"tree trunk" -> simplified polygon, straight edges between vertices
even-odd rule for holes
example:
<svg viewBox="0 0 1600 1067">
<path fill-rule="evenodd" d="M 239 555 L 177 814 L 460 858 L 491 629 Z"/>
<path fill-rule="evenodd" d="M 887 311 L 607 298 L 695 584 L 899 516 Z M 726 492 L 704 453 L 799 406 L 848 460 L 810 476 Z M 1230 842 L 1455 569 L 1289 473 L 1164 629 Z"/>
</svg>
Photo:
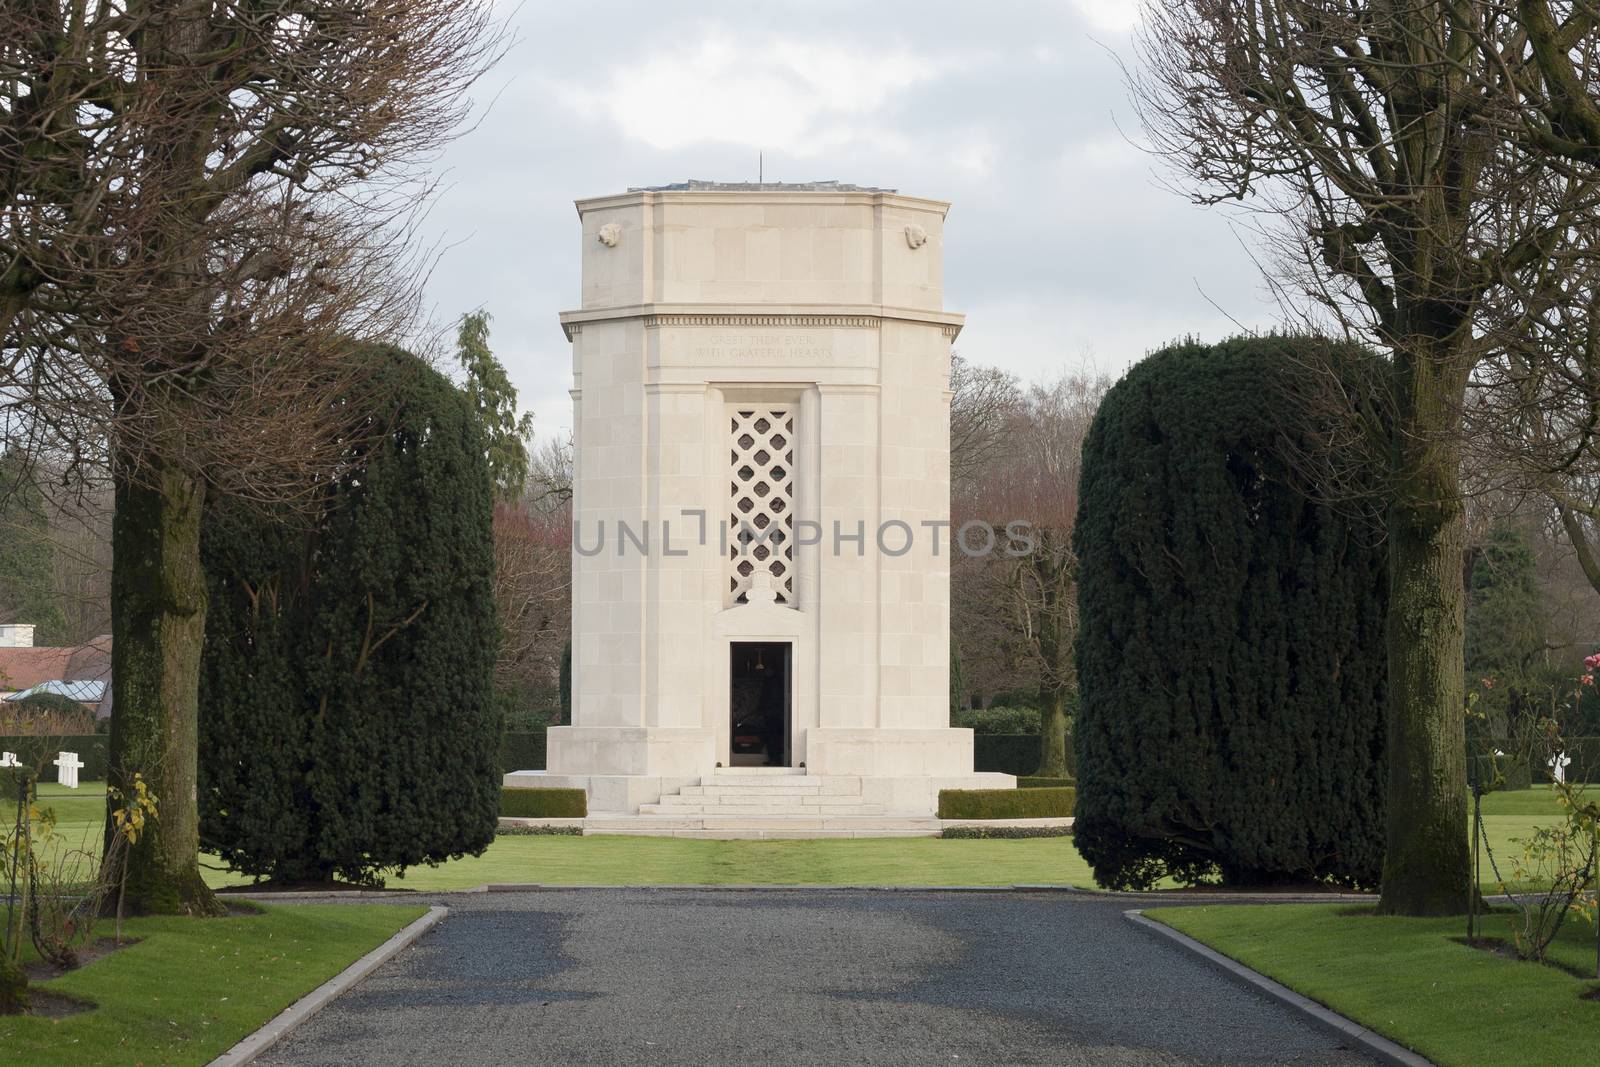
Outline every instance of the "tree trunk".
<svg viewBox="0 0 1600 1067">
<path fill-rule="evenodd" d="M 1464 693 L 1464 586 L 1461 578 L 1466 526 L 1459 485 L 1460 456 L 1455 408 L 1465 389 L 1457 388 L 1448 359 L 1430 352 L 1407 359 L 1396 353 L 1396 373 L 1401 375 L 1399 430 L 1395 444 L 1399 483 L 1388 512 L 1390 594 L 1387 625 L 1388 667 L 1388 763 L 1386 852 L 1378 910 L 1386 915 L 1429 916 L 1464 914 L 1468 907 L 1471 865 L 1468 835 Z"/>
<path fill-rule="evenodd" d="M 1036 774 L 1045 777 L 1068 777 L 1068 768 L 1066 758 L 1067 732 L 1067 695 L 1064 686 L 1051 686 L 1044 691 L 1045 705 L 1041 710 L 1041 762 Z"/>
<path fill-rule="evenodd" d="M 115 704 L 110 739 L 110 783 L 131 795 L 133 774 L 141 772 L 158 801 L 157 816 L 127 855 L 127 908 L 133 913 L 220 915 L 225 909 L 201 878 L 198 865 L 197 764 L 199 671 L 207 596 L 198 548 L 204 487 L 174 468 L 155 466 L 132 477 L 126 468 L 117 471 L 113 525 L 113 688 Z"/>
</svg>

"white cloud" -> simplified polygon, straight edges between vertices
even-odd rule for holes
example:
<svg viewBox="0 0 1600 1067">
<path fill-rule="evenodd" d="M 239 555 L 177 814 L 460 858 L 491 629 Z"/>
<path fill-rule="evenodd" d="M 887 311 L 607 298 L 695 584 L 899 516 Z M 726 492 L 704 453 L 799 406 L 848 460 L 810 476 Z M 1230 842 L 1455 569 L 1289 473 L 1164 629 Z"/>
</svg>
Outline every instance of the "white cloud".
<svg viewBox="0 0 1600 1067">
<path fill-rule="evenodd" d="M 1097 29 L 1109 31 L 1124 32 L 1132 29 L 1140 20 L 1138 0 L 1071 0 L 1072 7 Z"/>
<path fill-rule="evenodd" d="M 945 304 L 970 316 L 957 346 L 968 358 L 1005 367 L 1027 379 L 1086 362 L 1114 374 L 1148 349 L 1188 332 L 1215 337 L 1276 320 L 1248 251 L 1223 214 L 1196 209 L 1163 185 L 1164 170 L 1127 139 L 1140 140 L 1115 54 L 1134 62 L 1121 35 L 1137 20 L 1133 0 L 1057 0 L 1045 3 L 977 5 L 959 0 L 813 0 L 765 6 L 738 0 L 704 0 L 691 11 L 633 0 L 588 0 L 574 4 L 519 4 L 513 18 L 521 42 L 484 87 L 496 100 L 481 125 L 450 147 L 440 165 L 445 187 L 428 216 L 427 234 L 444 252 L 427 285 L 429 302 L 442 322 L 479 305 L 495 314 L 493 343 L 544 433 L 564 432 L 570 421 L 571 351 L 555 322 L 558 310 L 577 306 L 581 247 L 572 199 L 687 178 L 754 178 L 757 151 L 764 151 L 767 177 L 794 180 L 837 178 L 954 202 L 945 235 Z"/>
<path fill-rule="evenodd" d="M 971 178 L 982 178 L 991 174 L 995 166 L 998 149 L 991 137 L 981 131 L 969 132 L 953 138 L 950 144 L 945 150 L 952 164 L 963 171 Z"/>
<path fill-rule="evenodd" d="M 1056 170 L 1064 179 L 1086 170 L 1119 172 L 1146 170 L 1153 165 L 1152 159 L 1143 153 L 1119 131 L 1111 130 L 1097 136 L 1091 137 L 1069 147 L 1062 155 Z"/>
<path fill-rule="evenodd" d="M 691 42 L 650 43 L 651 55 L 641 61 L 630 56 L 614 66 L 601 86 L 568 81 L 556 83 L 557 97 L 584 117 L 613 121 L 626 137 L 663 152 L 703 143 L 737 144 L 806 158 L 832 152 L 851 142 L 895 140 L 894 134 L 872 119 L 898 93 L 951 71 L 951 60 L 917 54 L 901 46 L 871 47 L 828 41 L 738 37 L 715 28 Z"/>
</svg>

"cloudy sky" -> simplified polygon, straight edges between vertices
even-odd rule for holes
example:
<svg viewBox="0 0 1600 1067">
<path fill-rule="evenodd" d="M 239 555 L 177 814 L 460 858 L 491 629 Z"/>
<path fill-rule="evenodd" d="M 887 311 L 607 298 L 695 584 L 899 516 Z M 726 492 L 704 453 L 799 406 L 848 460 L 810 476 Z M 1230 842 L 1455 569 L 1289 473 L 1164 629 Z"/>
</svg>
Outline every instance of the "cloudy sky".
<svg viewBox="0 0 1600 1067">
<path fill-rule="evenodd" d="M 1117 56 L 1131 60 L 1132 0 L 839 2 L 664 3 L 526 0 L 509 15 L 518 43 L 476 92 L 483 118 L 439 161 L 445 185 L 427 220 L 443 251 L 427 291 L 432 314 L 442 322 L 481 305 L 494 316 L 492 342 L 544 434 L 570 426 L 569 353 L 556 313 L 578 305 L 579 228 L 572 200 L 689 178 L 751 181 L 762 152 L 768 181 L 836 179 L 952 201 L 945 237 L 946 306 L 969 316 L 957 350 L 1031 381 L 1076 366 L 1116 373 L 1153 346 L 1189 332 L 1210 339 L 1275 318 L 1254 266 L 1225 214 L 1192 206 L 1160 184 L 1159 165 L 1138 150 L 1139 129 L 1126 99 Z"/>
</svg>

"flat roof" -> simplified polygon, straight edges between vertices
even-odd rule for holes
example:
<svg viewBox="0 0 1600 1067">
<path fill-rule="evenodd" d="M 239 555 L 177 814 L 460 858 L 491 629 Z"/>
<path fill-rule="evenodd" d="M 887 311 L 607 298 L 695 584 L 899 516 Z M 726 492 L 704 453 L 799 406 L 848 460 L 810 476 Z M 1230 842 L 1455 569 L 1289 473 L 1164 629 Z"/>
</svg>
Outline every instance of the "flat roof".
<svg viewBox="0 0 1600 1067">
<path fill-rule="evenodd" d="M 778 191 L 801 192 L 896 193 L 897 189 L 864 186 L 832 180 L 801 182 L 731 182 L 689 179 L 682 182 L 651 186 L 629 187 L 628 192 L 707 191 Z"/>
</svg>

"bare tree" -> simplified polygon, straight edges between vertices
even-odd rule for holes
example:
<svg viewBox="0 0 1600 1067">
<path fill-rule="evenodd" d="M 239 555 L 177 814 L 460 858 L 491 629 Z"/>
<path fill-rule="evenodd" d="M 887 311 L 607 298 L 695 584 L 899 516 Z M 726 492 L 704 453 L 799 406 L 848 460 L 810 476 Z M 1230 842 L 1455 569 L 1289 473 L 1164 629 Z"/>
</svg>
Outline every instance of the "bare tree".
<svg viewBox="0 0 1600 1067">
<path fill-rule="evenodd" d="M 1427 915 L 1463 912 L 1469 901 L 1462 676 L 1464 519 L 1460 477 L 1468 384 L 1503 323 L 1515 320 L 1528 293 L 1561 302 L 1546 284 L 1550 262 L 1589 256 L 1597 191 L 1583 175 L 1556 164 L 1525 128 L 1519 102 L 1534 72 L 1525 31 L 1503 7 L 1475 0 L 1149 0 L 1139 47 L 1146 68 L 1133 87 L 1154 147 L 1179 167 L 1198 203 L 1235 202 L 1250 210 L 1276 251 L 1277 285 L 1292 304 L 1388 350 L 1380 409 L 1367 411 L 1366 453 L 1386 477 L 1386 530 L 1391 562 L 1388 840 L 1380 909 L 1388 913 Z"/>
<path fill-rule="evenodd" d="M 1008 422 L 1020 399 L 1021 392 L 1013 376 L 996 368 L 973 364 L 952 352 L 951 363 L 951 439 L 950 443 L 952 492 L 958 498 L 970 497 L 975 488 L 974 484 L 1009 447 L 1007 432 Z"/>
<path fill-rule="evenodd" d="M 952 352 L 951 364 L 950 455 L 952 511 L 959 517 L 975 514 L 978 497 L 990 479 L 999 475 L 998 464 L 1011 447 L 1006 428 L 1021 402 L 1022 392 L 1015 378 L 999 369 L 975 364 Z M 986 698 L 1001 690 L 1018 688 L 1018 675 L 1025 671 L 1004 611 L 994 603 L 1002 591 L 990 571 L 988 559 L 954 554 L 952 561 L 952 634 L 961 658 L 963 680 L 971 692 L 982 692 Z"/>
<path fill-rule="evenodd" d="M 1514 19 L 1525 36 L 1525 46 L 1532 58 L 1531 71 L 1519 64 L 1515 114 L 1521 121 L 1521 132 L 1543 150 L 1580 162 L 1600 165 L 1600 93 L 1595 82 L 1596 44 L 1600 28 L 1600 7 L 1591 0 L 1518 0 L 1506 5 L 1507 18 Z"/>
<path fill-rule="evenodd" d="M 501 636 L 495 669 L 498 690 L 523 694 L 533 691 L 555 695 L 562 651 L 570 632 L 571 528 L 569 513 L 565 508 L 546 513 L 500 503 L 494 515 L 495 571 L 495 596 Z"/>
<path fill-rule="evenodd" d="M 542 513 L 563 512 L 570 508 L 573 489 L 573 446 L 571 437 L 549 437 L 533 449 L 529 459 L 529 470 L 526 488 L 523 497 L 524 504 L 531 510 Z"/>
<path fill-rule="evenodd" d="M 112 494 L 108 479 L 99 476 L 92 485 L 68 487 L 54 496 L 51 520 L 51 534 L 55 549 L 55 593 L 67 624 L 67 639 L 69 644 L 82 644 L 109 633 L 111 624 L 110 583 L 112 569 L 111 544 Z"/>
<path fill-rule="evenodd" d="M 229 492 L 265 501 L 308 500 L 324 489 L 346 455 L 365 395 L 367 341 L 395 337 L 411 307 L 417 265 L 407 254 L 405 223 L 422 190 L 415 168 L 461 124 L 465 90 L 497 52 L 487 0 L 105 0 L 32 0 L 8 7 L 0 26 L 0 411 L 8 438 L 66 465 L 103 464 L 115 480 L 111 784 L 126 789 L 139 771 L 161 799 L 161 818 L 129 854 L 128 904 L 144 910 L 215 914 L 221 909 L 198 875 L 195 785 L 198 668 L 206 606 L 198 549 L 200 513 L 207 492 Z"/>
<path fill-rule="evenodd" d="M 1067 375 L 1029 388 L 1004 415 L 1003 436 L 1007 445 L 989 465 L 969 515 L 957 508 L 957 522 L 979 517 L 993 529 L 1000 551 L 978 563 L 991 586 L 989 595 L 978 598 L 976 610 L 993 612 L 992 622 L 1005 633 L 1019 669 L 1036 682 L 1042 699 L 1040 775 L 1066 776 L 1067 708 L 1077 688 L 1074 648 L 1078 619 L 1076 593 L 1077 558 L 1072 544 L 1083 443 L 1098 406 L 1112 382 L 1103 377 Z"/>
</svg>

